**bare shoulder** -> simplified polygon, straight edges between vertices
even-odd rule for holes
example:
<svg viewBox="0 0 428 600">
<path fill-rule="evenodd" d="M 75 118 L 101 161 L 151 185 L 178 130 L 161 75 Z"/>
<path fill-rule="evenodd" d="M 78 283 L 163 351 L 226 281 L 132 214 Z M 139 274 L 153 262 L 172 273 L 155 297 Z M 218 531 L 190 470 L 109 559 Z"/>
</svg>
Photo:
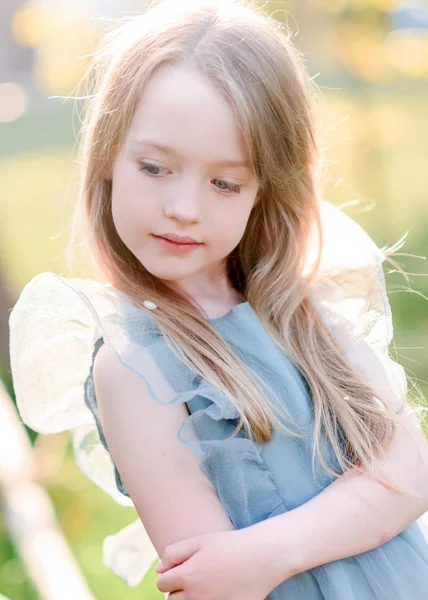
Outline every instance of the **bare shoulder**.
<svg viewBox="0 0 428 600">
<path fill-rule="evenodd" d="M 98 385 L 109 385 L 114 384 L 117 379 L 117 375 L 126 378 L 131 371 L 125 366 L 123 364 L 116 353 L 105 343 L 104 343 L 98 351 L 94 360 L 93 371 L 94 379 Z"/>
<path fill-rule="evenodd" d="M 166 408 L 168 416 L 173 422 L 187 418 L 189 412 L 186 404 L 168 405 L 154 400 L 150 395 L 144 379 L 122 363 L 119 357 L 107 344 L 103 344 L 96 355 L 93 368 L 94 381 L 98 402 L 101 406 L 116 405 L 120 402 L 122 411 L 131 410 L 133 406 L 141 411 L 150 411 L 151 415 L 160 414 L 165 415 Z"/>
</svg>

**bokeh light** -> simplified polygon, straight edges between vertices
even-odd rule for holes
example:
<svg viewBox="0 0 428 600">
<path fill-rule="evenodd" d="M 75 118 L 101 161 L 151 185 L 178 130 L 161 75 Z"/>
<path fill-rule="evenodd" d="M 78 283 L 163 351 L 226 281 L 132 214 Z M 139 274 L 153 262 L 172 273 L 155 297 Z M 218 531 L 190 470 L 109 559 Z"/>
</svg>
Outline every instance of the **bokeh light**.
<svg viewBox="0 0 428 600">
<path fill-rule="evenodd" d="M 16 120 L 26 112 L 28 105 L 28 98 L 26 93 L 22 86 L 14 82 L 5 82 L 0 84 L 0 122 L 4 123 Z"/>
<path fill-rule="evenodd" d="M 406 30 L 398 30 L 388 34 L 385 43 L 385 55 L 390 63 L 396 70 L 400 74 L 410 77 L 419 78 L 428 78 L 428 32 L 422 33 Z"/>
</svg>

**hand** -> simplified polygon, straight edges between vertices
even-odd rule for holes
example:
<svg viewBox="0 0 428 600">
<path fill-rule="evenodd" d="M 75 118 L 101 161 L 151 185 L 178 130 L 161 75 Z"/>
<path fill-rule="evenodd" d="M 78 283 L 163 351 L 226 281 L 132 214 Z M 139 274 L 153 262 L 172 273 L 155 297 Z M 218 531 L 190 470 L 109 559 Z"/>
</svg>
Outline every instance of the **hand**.
<svg viewBox="0 0 428 600">
<path fill-rule="evenodd" d="M 157 588 L 163 592 L 170 592 L 168 600 L 240 600 L 264 600 L 275 586 L 271 585 L 271 566 L 270 555 L 258 536 L 260 529 L 251 527 L 243 529 L 209 533 L 195 536 L 170 545 L 164 551 L 161 562 L 157 566 L 155 570 L 162 573 L 157 580 Z"/>
</svg>

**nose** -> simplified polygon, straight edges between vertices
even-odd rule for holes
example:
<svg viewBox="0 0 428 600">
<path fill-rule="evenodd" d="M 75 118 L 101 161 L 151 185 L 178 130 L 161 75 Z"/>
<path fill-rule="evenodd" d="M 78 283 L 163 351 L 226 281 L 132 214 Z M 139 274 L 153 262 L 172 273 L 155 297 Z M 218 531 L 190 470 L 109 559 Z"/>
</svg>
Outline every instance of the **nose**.
<svg viewBox="0 0 428 600">
<path fill-rule="evenodd" d="M 193 222 L 197 222 L 201 220 L 201 191 L 200 186 L 195 182 L 192 183 L 188 178 L 186 181 L 182 180 L 170 189 L 164 205 L 164 213 L 166 217 L 174 218 L 179 221 L 188 223 Z"/>
</svg>

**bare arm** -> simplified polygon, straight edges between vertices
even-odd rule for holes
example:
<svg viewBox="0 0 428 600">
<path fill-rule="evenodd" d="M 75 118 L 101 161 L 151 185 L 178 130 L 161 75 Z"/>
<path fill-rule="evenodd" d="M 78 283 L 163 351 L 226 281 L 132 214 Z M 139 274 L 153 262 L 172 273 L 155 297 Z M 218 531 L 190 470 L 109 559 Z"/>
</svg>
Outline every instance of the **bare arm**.
<svg viewBox="0 0 428 600">
<path fill-rule="evenodd" d="M 110 451 L 137 511 L 159 556 L 163 554 L 165 546 L 199 534 L 235 529 L 232 524 L 214 488 L 199 468 L 200 459 L 177 439 L 177 433 L 181 423 L 187 418 L 189 413 L 185 404 L 163 405 L 151 398 L 142 379 L 124 366 L 110 349 L 105 344 L 97 354 L 94 366 L 94 380 L 101 422 Z"/>
<path fill-rule="evenodd" d="M 390 478 L 397 485 L 412 490 L 415 496 L 392 491 L 376 481 L 368 474 L 352 472 L 345 478 L 337 480 L 308 502 L 287 513 L 272 518 L 252 526 L 258 540 L 265 544 L 276 566 L 275 586 L 292 575 L 332 561 L 356 555 L 380 546 L 401 532 L 428 510 L 428 445 L 422 432 L 411 415 L 406 412 L 402 415 L 398 432 L 383 459 L 377 460 L 383 475 Z"/>
</svg>

